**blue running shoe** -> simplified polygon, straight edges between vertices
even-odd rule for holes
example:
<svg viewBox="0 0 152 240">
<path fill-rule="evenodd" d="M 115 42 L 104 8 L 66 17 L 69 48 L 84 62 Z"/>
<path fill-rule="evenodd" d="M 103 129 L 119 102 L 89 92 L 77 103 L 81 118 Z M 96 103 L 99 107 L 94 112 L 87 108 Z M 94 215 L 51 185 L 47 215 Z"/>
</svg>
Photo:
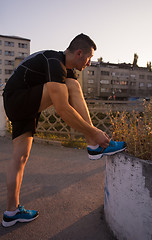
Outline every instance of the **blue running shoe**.
<svg viewBox="0 0 152 240">
<path fill-rule="evenodd" d="M 108 147 L 107 148 L 103 148 L 99 146 L 97 149 L 92 149 L 88 147 L 87 146 L 88 155 L 90 160 L 97 160 L 101 158 L 105 155 L 112 155 L 116 153 L 120 152 L 126 149 L 127 145 L 126 142 L 122 141 L 124 142 L 119 142 L 111 140 Z"/>
<path fill-rule="evenodd" d="M 3 217 L 2 225 L 5 227 L 9 227 L 12 226 L 18 222 L 29 222 L 37 218 L 39 214 L 38 211 L 32 210 L 28 210 L 24 209 L 24 206 L 20 206 L 19 204 L 18 209 L 19 211 L 13 216 L 7 216 L 4 212 Z"/>
<path fill-rule="evenodd" d="M 87 147 L 88 155 L 90 160 L 97 160 L 103 157 L 103 154 L 104 148 L 103 148 L 99 146 L 99 147 L 95 149 L 90 149 L 92 148 Z"/>
</svg>

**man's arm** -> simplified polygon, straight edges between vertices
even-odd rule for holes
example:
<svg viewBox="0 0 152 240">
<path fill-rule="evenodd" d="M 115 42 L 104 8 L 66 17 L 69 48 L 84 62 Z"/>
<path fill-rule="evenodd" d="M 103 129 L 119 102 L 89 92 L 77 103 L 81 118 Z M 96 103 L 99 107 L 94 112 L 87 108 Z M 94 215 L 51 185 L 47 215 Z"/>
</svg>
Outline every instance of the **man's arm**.
<svg viewBox="0 0 152 240">
<path fill-rule="evenodd" d="M 56 111 L 60 116 L 68 125 L 82 133 L 87 139 L 90 139 L 90 144 L 94 145 L 98 144 L 104 148 L 108 146 L 109 142 L 109 140 L 103 132 L 93 126 L 89 125 L 80 115 L 69 103 L 68 98 L 69 98 L 68 91 L 66 84 L 62 84 L 55 82 L 48 82 L 47 85 L 49 95 L 56 110 Z"/>
</svg>

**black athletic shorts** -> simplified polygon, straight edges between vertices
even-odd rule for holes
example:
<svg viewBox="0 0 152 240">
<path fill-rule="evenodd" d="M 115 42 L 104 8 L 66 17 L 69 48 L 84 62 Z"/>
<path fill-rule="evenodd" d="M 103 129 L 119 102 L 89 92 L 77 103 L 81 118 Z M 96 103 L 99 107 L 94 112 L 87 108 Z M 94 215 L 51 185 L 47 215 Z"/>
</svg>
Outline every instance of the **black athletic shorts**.
<svg viewBox="0 0 152 240">
<path fill-rule="evenodd" d="M 20 89 L 12 92 L 10 91 L 4 91 L 3 96 L 5 112 L 9 119 L 12 123 L 12 139 L 16 138 L 17 137 L 26 132 L 31 132 L 33 137 L 34 132 L 35 134 L 36 132 L 36 128 L 38 123 L 38 119 L 40 115 L 38 112 L 42 96 L 43 88 L 43 84 L 26 89 Z"/>
<path fill-rule="evenodd" d="M 26 132 L 32 132 L 32 136 L 36 131 L 39 115 L 38 111 L 40 104 L 42 96 L 43 89 L 43 85 L 47 82 L 57 82 L 65 85 L 65 78 L 72 78 L 77 79 L 77 78 L 73 69 L 66 69 L 65 64 L 65 54 L 62 52 L 58 52 L 50 50 L 46 50 L 32 54 L 25 59 L 21 63 L 10 77 L 6 84 L 3 95 L 4 99 L 4 107 L 7 115 L 9 119 L 12 123 L 12 137 L 13 139 L 17 137 Z"/>
</svg>

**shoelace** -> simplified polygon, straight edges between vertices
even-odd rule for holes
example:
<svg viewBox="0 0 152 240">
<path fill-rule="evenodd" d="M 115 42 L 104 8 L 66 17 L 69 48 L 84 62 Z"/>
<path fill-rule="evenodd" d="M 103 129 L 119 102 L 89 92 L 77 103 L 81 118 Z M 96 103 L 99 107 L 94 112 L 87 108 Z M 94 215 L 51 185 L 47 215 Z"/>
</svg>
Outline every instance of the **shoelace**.
<svg viewBox="0 0 152 240">
<path fill-rule="evenodd" d="M 114 147 L 116 144 L 116 142 L 112 141 L 110 141 L 109 146 Z"/>
<path fill-rule="evenodd" d="M 24 206 L 19 205 L 18 208 L 20 212 L 24 213 L 28 213 L 28 210 L 24 209 Z"/>
</svg>

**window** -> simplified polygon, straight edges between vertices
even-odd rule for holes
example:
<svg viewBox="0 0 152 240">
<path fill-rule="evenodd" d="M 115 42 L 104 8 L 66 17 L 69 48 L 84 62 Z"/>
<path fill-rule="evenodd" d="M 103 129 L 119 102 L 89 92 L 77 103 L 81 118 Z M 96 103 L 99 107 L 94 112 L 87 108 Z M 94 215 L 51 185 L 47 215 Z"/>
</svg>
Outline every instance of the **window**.
<svg viewBox="0 0 152 240">
<path fill-rule="evenodd" d="M 147 75 L 147 80 L 152 80 L 152 75 Z"/>
<path fill-rule="evenodd" d="M 128 85 L 128 81 L 120 81 L 120 85 Z"/>
<path fill-rule="evenodd" d="M 129 93 L 134 94 L 135 94 L 136 90 L 135 92 L 135 89 L 129 89 Z"/>
<path fill-rule="evenodd" d="M 92 83 L 90 84 L 94 83 L 94 80 L 90 80 L 92 79 L 88 80 L 88 83 Z"/>
<path fill-rule="evenodd" d="M 26 53 L 19 52 L 19 57 L 27 57 L 29 55 Z"/>
<path fill-rule="evenodd" d="M 111 74 L 107 71 L 101 71 L 101 75 L 108 76 Z"/>
<path fill-rule="evenodd" d="M 103 84 L 109 84 L 109 80 L 101 80 L 100 83 Z"/>
<path fill-rule="evenodd" d="M 5 46 L 14 47 L 14 42 L 5 41 Z"/>
<path fill-rule="evenodd" d="M 2 50 L 0 50 L 0 56 L 2 54 Z"/>
<path fill-rule="evenodd" d="M 136 75 L 132 74 L 131 73 L 130 77 L 135 79 Z"/>
<path fill-rule="evenodd" d="M 140 89 L 142 87 L 144 87 L 144 83 L 142 82 L 140 82 L 139 85 Z"/>
<path fill-rule="evenodd" d="M 90 70 L 87 71 L 88 75 L 94 75 L 94 71 Z"/>
<path fill-rule="evenodd" d="M 120 84 L 119 80 L 113 80 L 112 79 L 111 84 L 118 85 Z"/>
<path fill-rule="evenodd" d="M 5 60 L 5 65 L 12 65 L 13 66 L 14 65 L 14 61 L 9 60 Z"/>
<path fill-rule="evenodd" d="M 89 94 L 95 91 L 94 90 L 93 88 L 92 88 L 88 88 L 88 92 Z"/>
<path fill-rule="evenodd" d="M 120 77 L 127 78 L 127 80 L 129 76 L 128 73 L 122 73 L 116 72 L 112 72 L 112 74 L 110 74 L 114 77 L 118 77 L 116 78 Z"/>
<path fill-rule="evenodd" d="M 111 83 L 115 85 L 128 85 L 128 81 L 118 80 L 112 80 Z"/>
<path fill-rule="evenodd" d="M 128 73 L 124 73 L 124 75 L 127 79 L 129 77 Z"/>
<path fill-rule="evenodd" d="M 152 87 L 152 83 L 147 83 L 147 88 L 151 88 Z"/>
<path fill-rule="evenodd" d="M 136 86 L 136 82 L 130 82 L 131 87 L 132 86 Z"/>
<path fill-rule="evenodd" d="M 2 45 L 2 40 L 0 40 L 0 45 Z"/>
<path fill-rule="evenodd" d="M 110 92 L 110 89 L 108 88 L 101 88 L 101 92 Z"/>
<path fill-rule="evenodd" d="M 11 74 L 13 71 L 14 70 L 6 69 L 5 70 L 5 74 Z"/>
<path fill-rule="evenodd" d="M 127 93 L 128 91 L 128 89 L 121 89 L 122 94 L 123 93 Z"/>
<path fill-rule="evenodd" d="M 2 74 L 2 69 L 0 69 L 0 74 Z"/>
<path fill-rule="evenodd" d="M 144 79 L 144 75 L 139 75 L 139 79 Z"/>
<path fill-rule="evenodd" d="M 121 75 L 119 74 L 121 73 L 117 72 L 114 74 L 118 77 Z"/>
<path fill-rule="evenodd" d="M 5 56 L 14 56 L 14 51 L 5 51 Z"/>
<path fill-rule="evenodd" d="M 122 89 L 117 88 L 113 89 L 113 92 L 116 93 L 127 93 L 128 91 L 128 89 Z"/>
<path fill-rule="evenodd" d="M 0 58 L 0 64 L 2 64 L 2 60 Z"/>
<path fill-rule="evenodd" d="M 24 43 L 18 43 L 18 47 L 21 48 L 25 48 L 26 50 L 28 45 Z"/>
<path fill-rule="evenodd" d="M 8 80 L 8 79 L 6 77 L 5 82 L 6 84 Z"/>
</svg>

